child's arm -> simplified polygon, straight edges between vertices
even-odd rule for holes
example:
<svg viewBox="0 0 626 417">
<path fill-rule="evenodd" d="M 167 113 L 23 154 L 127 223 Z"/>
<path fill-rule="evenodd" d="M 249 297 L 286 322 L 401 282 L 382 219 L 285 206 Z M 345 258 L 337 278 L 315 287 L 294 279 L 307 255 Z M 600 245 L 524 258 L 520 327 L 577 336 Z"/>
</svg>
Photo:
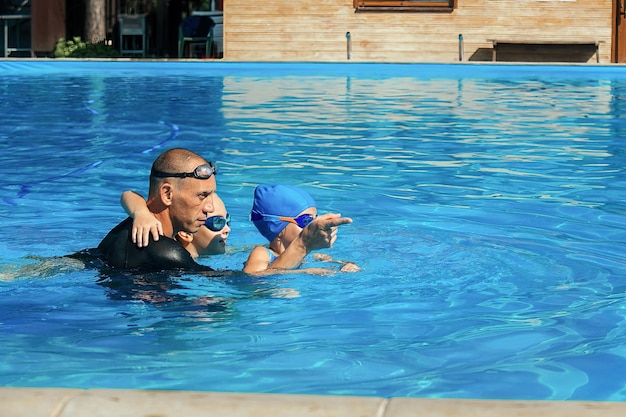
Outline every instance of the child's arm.
<svg viewBox="0 0 626 417">
<path fill-rule="evenodd" d="M 270 256 L 267 248 L 263 246 L 256 246 L 251 252 L 247 260 L 244 264 L 243 272 L 248 274 L 259 275 L 285 274 L 300 273 L 305 273 L 315 275 L 331 275 L 337 272 L 357 272 L 361 270 L 356 264 L 344 261 L 335 261 L 329 255 L 319 254 L 315 254 L 316 260 L 335 263 L 343 266 L 338 270 L 323 268 L 280 269 L 270 267 Z"/>
<path fill-rule="evenodd" d="M 130 217 L 134 218 L 132 230 L 132 240 L 139 247 L 144 247 L 148 245 L 150 233 L 155 241 L 159 241 L 159 235 L 163 234 L 162 224 L 148 209 L 146 202 L 142 196 L 132 191 L 126 191 L 122 193 L 120 203 Z"/>
<path fill-rule="evenodd" d="M 256 246 L 251 252 L 247 260 L 244 264 L 243 272 L 250 274 L 259 274 L 267 271 L 270 261 L 270 256 L 266 247 L 260 246 Z"/>
<path fill-rule="evenodd" d="M 362 269 L 355 264 L 355 263 L 343 260 L 337 260 L 333 259 L 330 255 L 317 253 L 313 255 L 314 260 L 324 262 L 336 263 L 342 265 L 340 269 L 341 272 L 358 272 Z"/>
<path fill-rule="evenodd" d="M 344 218 L 339 214 L 328 213 L 323 215 L 319 216 L 303 229 L 298 237 L 287 247 L 283 253 L 267 267 L 271 269 L 293 269 L 299 266 L 308 253 L 315 250 L 332 247 L 337 237 L 337 227 L 344 224 L 352 223 L 352 219 L 348 218 Z"/>
</svg>

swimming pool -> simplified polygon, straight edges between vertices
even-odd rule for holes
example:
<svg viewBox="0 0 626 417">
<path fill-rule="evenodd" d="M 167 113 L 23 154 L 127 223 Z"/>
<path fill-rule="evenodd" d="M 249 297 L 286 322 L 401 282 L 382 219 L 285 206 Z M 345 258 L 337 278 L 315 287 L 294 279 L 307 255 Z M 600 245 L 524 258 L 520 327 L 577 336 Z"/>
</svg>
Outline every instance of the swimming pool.
<svg viewBox="0 0 626 417">
<path fill-rule="evenodd" d="M 505 399 L 625 400 L 626 333 L 624 316 L 626 225 L 623 134 L 626 76 L 621 67 L 480 65 L 282 64 L 0 61 L 0 174 L 3 179 L 0 242 L 0 382 L 1 386 L 127 388 L 347 395 Z M 242 276 L 210 280 L 193 274 L 121 288 L 97 284 L 98 272 L 56 258 L 95 244 L 124 217 L 118 195 L 128 188 L 147 193 L 147 177 L 152 160 L 165 148 L 180 146 L 190 148 L 219 163 L 218 190 L 234 219 L 227 255 L 200 260 L 218 268 L 240 269 L 249 249 L 262 241 L 248 219 L 254 185 L 265 181 L 304 186 L 315 198 L 320 209 L 353 217 L 354 223 L 341 229 L 337 245 L 326 253 L 358 263 L 363 272 L 321 277 L 295 274 L 258 279 Z"/>
</svg>

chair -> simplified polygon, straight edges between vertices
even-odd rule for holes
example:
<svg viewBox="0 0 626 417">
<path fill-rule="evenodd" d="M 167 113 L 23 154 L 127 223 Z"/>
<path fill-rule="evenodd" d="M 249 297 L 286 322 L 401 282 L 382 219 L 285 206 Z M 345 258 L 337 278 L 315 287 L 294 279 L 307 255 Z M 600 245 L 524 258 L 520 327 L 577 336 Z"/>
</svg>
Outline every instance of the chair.
<svg viewBox="0 0 626 417">
<path fill-rule="evenodd" d="M 120 52 L 122 55 L 129 54 L 140 54 L 141 56 L 145 56 L 146 48 L 146 16 L 142 14 L 138 15 L 120 14 L 118 16 L 119 22 L 120 48 Z"/>
<path fill-rule="evenodd" d="M 205 43 L 205 57 L 209 58 L 212 54 L 213 44 L 213 29 L 215 25 L 214 21 L 208 16 L 191 15 L 185 18 L 179 26 L 178 58 L 182 58 L 186 44 L 189 44 L 189 56 L 192 57 L 193 53 L 193 44 L 200 43 Z"/>
<path fill-rule="evenodd" d="M 36 57 L 32 49 L 31 18 L 31 7 L 30 0 L 2 0 L 0 3 L 0 22 L 3 27 L 3 32 L 2 36 L 3 42 L 3 51 L 4 57 L 8 57 L 14 52 L 30 52 L 30 57 Z M 9 46 L 9 36 L 14 40 L 15 46 L 13 47 Z M 31 45 L 26 46 L 26 42 L 23 42 L 24 39 L 31 41 Z"/>
</svg>

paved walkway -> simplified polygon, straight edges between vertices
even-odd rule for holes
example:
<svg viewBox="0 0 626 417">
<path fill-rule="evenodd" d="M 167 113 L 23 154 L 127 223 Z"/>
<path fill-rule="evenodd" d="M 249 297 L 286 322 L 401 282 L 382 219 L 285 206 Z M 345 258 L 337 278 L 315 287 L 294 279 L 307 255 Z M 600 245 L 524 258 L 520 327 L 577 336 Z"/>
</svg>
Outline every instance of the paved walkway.
<svg viewBox="0 0 626 417">
<path fill-rule="evenodd" d="M 0 388 L 0 417 L 202 417 L 218 416 L 233 417 L 601 417 L 626 417 L 626 403 L 606 402 L 543 401 L 499 401 L 399 398 L 386 399 L 374 397 L 324 396 L 269 394 L 250 394 L 172 391 L 120 390 L 88 389 Z"/>
</svg>

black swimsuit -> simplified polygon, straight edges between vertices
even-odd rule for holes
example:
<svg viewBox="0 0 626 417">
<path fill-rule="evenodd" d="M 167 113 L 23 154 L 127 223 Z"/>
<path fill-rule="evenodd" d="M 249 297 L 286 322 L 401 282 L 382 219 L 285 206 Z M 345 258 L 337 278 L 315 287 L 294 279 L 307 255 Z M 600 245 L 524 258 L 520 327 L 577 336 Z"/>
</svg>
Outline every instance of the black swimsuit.
<svg viewBox="0 0 626 417">
<path fill-rule="evenodd" d="M 133 219 L 129 217 L 111 230 L 98 246 L 103 261 L 110 267 L 118 269 L 133 269 L 143 271 L 152 271 L 182 269 L 194 271 L 212 271 L 213 269 L 195 262 L 187 250 L 182 247 L 176 240 L 162 236 L 158 241 L 154 241 L 151 236 L 147 247 L 140 248 L 131 241 L 131 234 Z"/>
</svg>

